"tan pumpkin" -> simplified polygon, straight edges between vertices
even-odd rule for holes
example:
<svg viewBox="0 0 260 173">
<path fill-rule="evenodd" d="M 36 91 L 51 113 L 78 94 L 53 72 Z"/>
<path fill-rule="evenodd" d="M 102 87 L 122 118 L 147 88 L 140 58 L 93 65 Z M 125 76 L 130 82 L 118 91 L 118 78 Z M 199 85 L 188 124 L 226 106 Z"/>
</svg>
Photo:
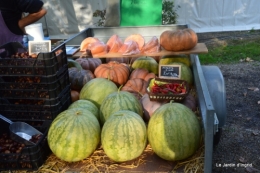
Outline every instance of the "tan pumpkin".
<svg viewBox="0 0 260 173">
<path fill-rule="evenodd" d="M 157 76 L 153 73 L 151 73 L 146 69 L 142 68 L 138 68 L 134 70 L 133 70 L 129 78 L 130 79 L 138 78 L 143 79 L 148 82 L 150 78 L 154 78 Z"/>
<path fill-rule="evenodd" d="M 94 75 L 98 78 L 106 78 L 112 81 L 117 85 L 119 86 L 125 84 L 127 81 L 129 77 L 130 73 L 129 67 L 126 64 L 117 62 L 118 61 L 111 61 L 108 63 L 99 65 L 96 69 L 95 68 Z"/>
<path fill-rule="evenodd" d="M 174 31 L 170 30 L 167 30 L 163 32 L 162 33 L 160 36 L 160 44 L 163 49 L 170 51 L 180 51 L 189 50 L 195 47 L 198 41 L 198 39 L 197 35 L 192 29 L 188 28 L 184 29 L 182 29 Z"/>
<path fill-rule="evenodd" d="M 79 58 L 75 60 L 77 62 L 81 65 L 83 69 L 88 70 L 90 70 L 93 74 L 95 70 L 101 63 L 102 65 L 102 61 L 98 58 Z"/>
<path fill-rule="evenodd" d="M 146 94 L 142 96 L 141 101 L 143 107 L 144 113 L 144 118 L 145 122 L 147 122 L 151 119 L 150 118 L 155 110 L 164 104 L 168 102 L 163 102 L 151 101 L 148 94 Z"/>
<path fill-rule="evenodd" d="M 146 87 L 147 89 L 148 83 L 149 82 L 147 82 L 143 79 L 137 78 L 133 78 L 135 79 L 129 79 L 125 85 L 121 88 L 122 91 L 137 92 L 141 94 L 142 95 L 146 94 L 147 92 Z"/>
</svg>

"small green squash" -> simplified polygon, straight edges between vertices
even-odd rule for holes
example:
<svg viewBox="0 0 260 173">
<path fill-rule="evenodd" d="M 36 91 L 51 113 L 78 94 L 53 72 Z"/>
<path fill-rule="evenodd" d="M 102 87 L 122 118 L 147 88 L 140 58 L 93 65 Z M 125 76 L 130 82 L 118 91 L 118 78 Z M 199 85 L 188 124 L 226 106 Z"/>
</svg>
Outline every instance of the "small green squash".
<svg viewBox="0 0 260 173">
<path fill-rule="evenodd" d="M 146 69 L 150 72 L 155 74 L 156 76 L 158 73 L 158 68 L 159 64 L 158 63 L 154 58 L 150 57 L 140 57 L 136 59 L 135 59 L 132 65 L 131 64 L 132 69 L 134 69 L 141 68 Z"/>
</svg>

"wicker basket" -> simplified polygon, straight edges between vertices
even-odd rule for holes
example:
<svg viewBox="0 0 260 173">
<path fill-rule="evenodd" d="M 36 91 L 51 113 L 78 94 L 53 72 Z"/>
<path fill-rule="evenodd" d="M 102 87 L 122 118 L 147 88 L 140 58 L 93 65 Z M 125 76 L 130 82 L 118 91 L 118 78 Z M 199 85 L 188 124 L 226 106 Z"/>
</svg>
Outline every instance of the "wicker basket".
<svg viewBox="0 0 260 173">
<path fill-rule="evenodd" d="M 185 98 L 188 94 L 190 89 L 188 84 L 185 80 L 169 79 L 155 78 L 156 81 L 171 83 L 175 83 L 184 84 L 186 88 L 186 93 L 182 93 L 178 94 L 179 93 L 173 94 L 167 94 L 157 93 L 153 93 L 150 91 L 149 90 L 149 86 L 148 84 L 147 91 L 147 92 L 151 101 L 169 101 L 173 100 L 177 102 L 180 102 L 185 99 Z M 149 85 L 152 79 L 152 78 L 148 81 Z"/>
</svg>

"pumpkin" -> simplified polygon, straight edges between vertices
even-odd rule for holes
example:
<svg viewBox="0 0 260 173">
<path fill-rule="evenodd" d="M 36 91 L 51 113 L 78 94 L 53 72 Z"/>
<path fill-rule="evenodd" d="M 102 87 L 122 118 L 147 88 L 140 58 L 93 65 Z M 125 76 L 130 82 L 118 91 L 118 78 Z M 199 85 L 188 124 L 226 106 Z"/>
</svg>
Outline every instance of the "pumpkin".
<svg viewBox="0 0 260 173">
<path fill-rule="evenodd" d="M 146 147 L 147 143 L 147 131 L 146 126 L 143 120 L 137 113 L 127 110 L 122 110 L 116 112 L 111 115 L 105 123 L 102 129 L 101 136 L 101 141 L 104 151 L 108 157 L 112 160 L 116 162 L 123 162 L 132 160 L 140 156 L 143 152 Z"/>
<path fill-rule="evenodd" d="M 89 45 L 89 44 L 101 41 L 97 38 L 93 37 L 88 37 L 86 38 L 81 42 L 80 49 L 81 52 L 85 52 L 87 49 Z"/>
<path fill-rule="evenodd" d="M 148 82 L 150 78 L 154 78 L 157 76 L 153 73 L 150 73 L 147 69 L 139 68 L 136 69 L 132 71 L 130 76 L 129 79 L 131 79 L 138 78 L 143 79 Z"/>
<path fill-rule="evenodd" d="M 78 100 L 74 102 L 67 108 L 69 109 L 78 108 L 82 108 L 89 111 L 95 115 L 95 117 L 99 120 L 100 120 L 99 111 L 99 110 L 96 106 L 95 104 L 88 100 Z"/>
<path fill-rule="evenodd" d="M 131 63 L 131 59 L 129 58 L 123 57 L 121 58 L 106 58 L 106 63 L 110 62 L 111 61 L 116 61 L 120 63 L 130 64 Z"/>
<path fill-rule="evenodd" d="M 154 73 L 156 76 L 158 73 L 158 69 L 159 65 L 157 61 L 154 58 L 150 57 L 140 57 L 134 60 L 132 66 L 131 64 L 132 69 L 134 69 L 141 68 L 146 69 L 150 72 Z"/>
<path fill-rule="evenodd" d="M 196 111 L 197 109 L 197 101 L 195 97 L 190 93 L 189 93 L 181 103 L 188 107 L 189 108 L 193 111 Z"/>
<path fill-rule="evenodd" d="M 74 60 L 73 59 L 69 59 L 67 60 L 68 62 L 68 68 L 76 67 L 78 70 L 82 70 L 82 68 L 80 64 Z"/>
<path fill-rule="evenodd" d="M 80 99 L 83 100 L 89 100 L 93 103 L 99 108 L 103 100 L 111 93 L 118 91 L 116 84 L 109 80 L 104 78 L 95 78 L 93 79 L 84 85 L 80 92 Z"/>
<path fill-rule="evenodd" d="M 159 61 L 159 65 L 166 65 L 176 62 L 184 63 L 186 65 L 191 68 L 192 66 L 192 65 L 189 55 L 165 55 L 167 56 L 163 56 Z"/>
<path fill-rule="evenodd" d="M 75 90 L 71 90 L 71 98 L 72 102 L 74 102 L 78 100 L 79 100 L 79 92 Z"/>
<path fill-rule="evenodd" d="M 141 50 L 145 44 L 145 40 L 143 36 L 139 34 L 131 34 L 133 35 L 129 35 L 129 36 L 125 38 L 124 43 L 128 42 L 129 41 L 133 41 L 137 43 L 138 44 L 138 48 L 141 52 Z"/>
<path fill-rule="evenodd" d="M 95 70 L 101 63 L 102 65 L 102 61 L 98 58 L 77 58 L 75 61 L 79 63 L 82 67 L 83 69 L 88 70 L 90 70 L 93 74 Z"/>
<path fill-rule="evenodd" d="M 120 63 L 116 61 L 110 61 L 110 62 L 106 64 L 102 64 L 95 69 L 94 75 L 99 78 L 104 78 L 108 79 L 112 81 L 117 85 L 119 86 L 125 84 L 129 78 L 130 72 L 129 68 L 124 64 Z"/>
<path fill-rule="evenodd" d="M 168 51 L 180 51 L 189 50 L 195 47 L 198 41 L 198 37 L 196 33 L 191 29 L 189 28 L 184 28 L 186 29 L 174 30 L 176 31 L 171 30 L 167 30 L 161 33 L 160 38 L 160 43 L 161 47 Z"/>
<path fill-rule="evenodd" d="M 150 118 L 155 110 L 164 104 L 166 104 L 166 102 L 151 101 L 148 94 L 146 94 L 142 96 L 141 101 L 143 107 L 144 115 L 144 120 L 145 122 L 149 122 Z"/>
<path fill-rule="evenodd" d="M 95 78 L 94 74 L 91 71 L 87 70 L 78 70 L 77 68 L 73 67 L 68 69 L 69 76 L 69 80 L 71 84 L 71 89 L 74 90 L 80 91 L 85 84 L 94 78 Z"/>
<path fill-rule="evenodd" d="M 150 145 L 154 152 L 160 157 L 166 160 L 172 161 L 176 161 L 185 159 L 193 155 L 197 150 L 200 144 L 201 138 L 201 128 L 200 123 L 198 119 L 194 113 L 187 107 L 179 103 L 173 103 L 172 101 L 163 105 L 157 109 L 155 111 L 151 117 L 147 127 L 148 139 Z"/>
<path fill-rule="evenodd" d="M 147 82 L 143 79 L 135 78 L 133 79 L 129 79 L 125 85 L 121 88 L 122 91 L 126 91 L 133 92 L 131 91 L 137 92 L 143 95 L 148 92 L 147 91 L 148 82 Z"/>
<path fill-rule="evenodd" d="M 143 111 L 142 106 L 138 99 L 132 94 L 128 92 L 124 91 L 118 91 L 108 95 L 103 101 L 101 104 L 100 109 L 100 115 L 101 123 L 104 124 L 107 119 L 115 112 L 121 110 L 127 110 L 132 111 L 138 114 L 142 117 L 143 117 Z"/>
<path fill-rule="evenodd" d="M 72 108 L 74 109 L 69 109 L 62 112 L 53 120 L 48 131 L 47 138 L 48 144 L 52 152 L 60 159 L 69 162 L 75 162 L 80 161 L 90 156 L 96 149 L 100 142 L 100 138 L 101 130 L 99 123 L 97 119 L 90 111 L 79 108 Z"/>
<path fill-rule="evenodd" d="M 117 53 L 120 48 L 123 44 L 123 43 L 120 37 L 116 34 L 112 35 L 109 39 L 106 44 L 107 44 L 108 48 L 108 52 L 111 53 Z"/>
</svg>

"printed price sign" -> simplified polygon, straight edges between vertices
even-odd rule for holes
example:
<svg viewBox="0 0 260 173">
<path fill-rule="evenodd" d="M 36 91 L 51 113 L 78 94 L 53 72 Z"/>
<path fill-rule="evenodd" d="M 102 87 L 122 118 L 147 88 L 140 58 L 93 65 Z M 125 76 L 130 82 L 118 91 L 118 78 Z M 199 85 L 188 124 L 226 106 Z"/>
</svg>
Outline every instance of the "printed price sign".
<svg viewBox="0 0 260 173">
<path fill-rule="evenodd" d="M 159 78 L 174 79 L 172 78 L 176 79 L 180 79 L 181 77 L 181 65 L 159 65 Z"/>
<path fill-rule="evenodd" d="M 44 40 L 42 41 L 29 41 L 28 44 L 29 51 L 29 55 L 33 54 L 37 54 L 41 52 L 51 52 L 51 41 L 49 40 Z"/>
</svg>

